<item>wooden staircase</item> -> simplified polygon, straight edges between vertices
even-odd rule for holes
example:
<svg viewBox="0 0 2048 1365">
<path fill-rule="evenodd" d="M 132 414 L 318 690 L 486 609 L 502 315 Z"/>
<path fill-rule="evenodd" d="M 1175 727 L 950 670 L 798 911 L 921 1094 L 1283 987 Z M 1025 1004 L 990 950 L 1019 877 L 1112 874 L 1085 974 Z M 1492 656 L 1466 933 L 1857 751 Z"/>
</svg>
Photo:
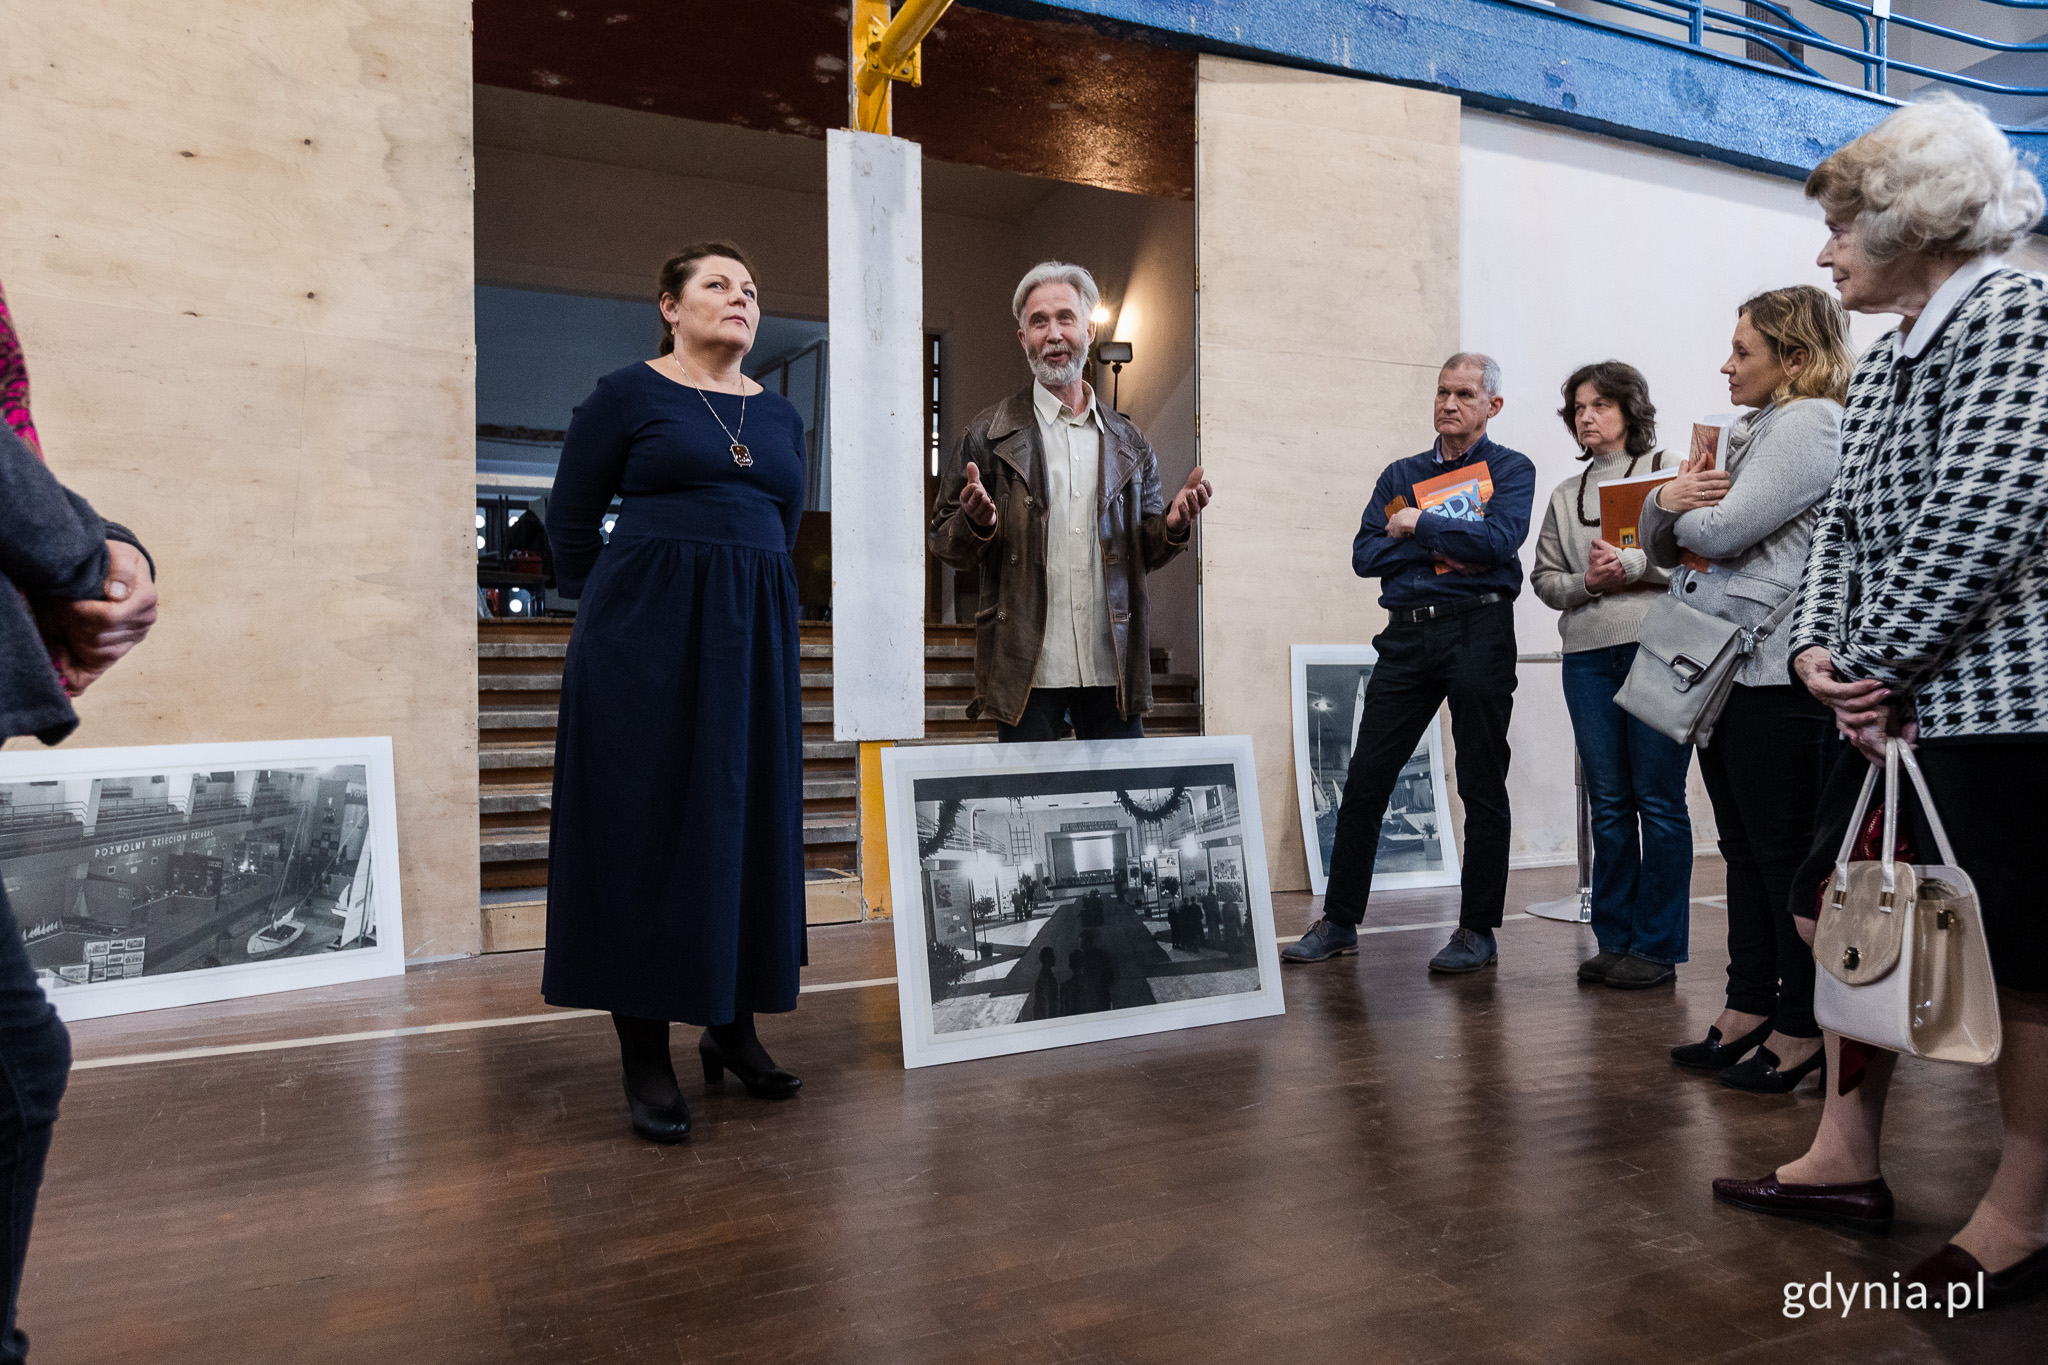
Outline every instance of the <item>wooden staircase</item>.
<svg viewBox="0 0 2048 1365">
<path fill-rule="evenodd" d="M 496 947 L 533 946 L 531 908 L 546 884 L 554 738 L 570 623 L 521 621 L 479 620 L 480 867 L 486 901 L 528 912 L 518 933 L 496 932 Z M 858 744 L 833 740 L 831 625 L 809 622 L 800 627 L 805 867 L 816 876 L 851 875 L 858 869 Z M 993 742 L 997 732 L 993 720 L 968 720 L 966 710 L 973 695 L 973 629 L 960 626 L 930 626 L 925 634 L 926 742 Z M 1145 725 L 1151 736 L 1200 734 L 1194 677 L 1171 672 L 1167 650 L 1155 647 L 1152 659 L 1155 706 Z M 486 914 L 486 952 L 495 946 L 490 917 Z"/>
</svg>

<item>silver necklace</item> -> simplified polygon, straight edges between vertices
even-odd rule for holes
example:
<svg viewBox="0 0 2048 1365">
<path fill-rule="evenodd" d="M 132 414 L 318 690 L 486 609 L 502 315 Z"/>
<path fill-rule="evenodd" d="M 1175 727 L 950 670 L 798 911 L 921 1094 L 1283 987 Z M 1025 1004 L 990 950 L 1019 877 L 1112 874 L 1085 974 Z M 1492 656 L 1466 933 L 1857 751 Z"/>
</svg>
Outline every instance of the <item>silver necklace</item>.
<svg viewBox="0 0 2048 1365">
<path fill-rule="evenodd" d="M 677 353 L 671 351 L 671 358 L 687 384 L 698 392 L 701 400 L 728 438 L 734 463 L 741 468 L 751 467 L 754 462 L 749 448 L 738 439 L 744 428 L 747 398 L 744 389 L 740 395 L 742 399 L 738 429 L 727 427 L 710 403 L 703 387 L 690 383 L 689 376 Z"/>
</svg>

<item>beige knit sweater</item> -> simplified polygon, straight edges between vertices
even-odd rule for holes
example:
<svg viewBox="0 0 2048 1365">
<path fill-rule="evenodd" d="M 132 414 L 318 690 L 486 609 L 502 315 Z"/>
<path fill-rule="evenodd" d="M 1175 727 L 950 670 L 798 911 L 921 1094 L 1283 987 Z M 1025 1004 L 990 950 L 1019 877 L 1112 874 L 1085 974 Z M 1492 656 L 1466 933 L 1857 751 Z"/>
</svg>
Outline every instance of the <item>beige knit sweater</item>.
<svg viewBox="0 0 2048 1365">
<path fill-rule="evenodd" d="M 1598 528 L 1584 526 L 1579 515 L 1580 473 L 1576 472 L 1554 489 L 1538 542 L 1530 583 L 1540 601 L 1561 612 L 1560 627 L 1564 652 L 1571 653 L 1636 642 L 1637 633 L 1655 595 L 1668 587 L 1668 574 L 1648 565 L 1640 550 L 1623 551 L 1625 565 L 1642 572 L 1628 588 L 1595 595 L 1585 588 L 1585 573 Z M 1598 485 L 1604 481 L 1629 476 L 1630 456 L 1619 454 L 1594 458 L 1584 482 L 1584 515 L 1597 520 L 1599 512 Z M 1655 455 L 1635 458 L 1635 475 L 1651 473 Z M 1675 472 L 1676 460 L 1665 454 L 1660 463 Z"/>
</svg>

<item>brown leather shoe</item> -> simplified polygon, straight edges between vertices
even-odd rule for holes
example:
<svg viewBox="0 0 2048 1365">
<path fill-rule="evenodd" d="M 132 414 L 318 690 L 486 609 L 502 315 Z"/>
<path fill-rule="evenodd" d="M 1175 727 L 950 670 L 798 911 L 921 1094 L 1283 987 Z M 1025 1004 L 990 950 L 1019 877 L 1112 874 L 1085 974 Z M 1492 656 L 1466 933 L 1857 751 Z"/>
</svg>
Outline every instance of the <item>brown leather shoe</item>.
<svg viewBox="0 0 2048 1365">
<path fill-rule="evenodd" d="M 1894 1197 L 1882 1177 L 1864 1182 L 1817 1185 L 1781 1185 L 1774 1172 L 1753 1180 L 1724 1177 L 1713 1180 L 1713 1197 L 1746 1210 L 1766 1214 L 1804 1219 L 1872 1234 L 1888 1233 L 1894 1218 Z"/>
<path fill-rule="evenodd" d="M 1906 1284 L 1920 1283 L 1945 1294 L 1947 1285 L 1954 1283 L 1966 1284 L 1974 1293 L 1982 1273 L 1985 1302 L 1971 1306 L 1976 1309 L 2000 1307 L 2029 1298 L 2048 1288 L 2048 1247 L 2044 1247 L 2002 1271 L 1988 1274 L 1972 1254 L 1952 1243 L 1948 1243 L 1906 1273 Z"/>
</svg>

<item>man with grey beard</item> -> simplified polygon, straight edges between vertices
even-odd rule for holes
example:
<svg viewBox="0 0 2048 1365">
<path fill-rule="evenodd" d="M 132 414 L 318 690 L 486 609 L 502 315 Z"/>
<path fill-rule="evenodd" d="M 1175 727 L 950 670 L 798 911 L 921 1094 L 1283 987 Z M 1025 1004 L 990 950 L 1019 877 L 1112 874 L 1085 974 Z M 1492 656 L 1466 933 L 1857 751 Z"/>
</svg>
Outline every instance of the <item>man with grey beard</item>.
<svg viewBox="0 0 2048 1365">
<path fill-rule="evenodd" d="M 1047 260 L 1026 273 L 1012 297 L 1019 338 L 1035 382 L 975 417 L 947 460 L 928 534 L 931 552 L 954 568 L 979 570 L 975 693 L 969 716 L 993 715 L 1003 742 L 1052 741 L 1068 724 L 1078 739 L 1137 738 L 1152 704 L 1145 577 L 1185 549 L 1213 490 L 1198 466 L 1168 504 L 1161 491 L 1153 449 L 1129 419 L 1100 405 L 1083 376 L 1095 336 L 1092 317 L 1100 295 L 1091 274 L 1077 265 Z"/>
</svg>

